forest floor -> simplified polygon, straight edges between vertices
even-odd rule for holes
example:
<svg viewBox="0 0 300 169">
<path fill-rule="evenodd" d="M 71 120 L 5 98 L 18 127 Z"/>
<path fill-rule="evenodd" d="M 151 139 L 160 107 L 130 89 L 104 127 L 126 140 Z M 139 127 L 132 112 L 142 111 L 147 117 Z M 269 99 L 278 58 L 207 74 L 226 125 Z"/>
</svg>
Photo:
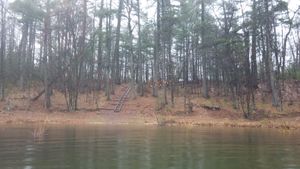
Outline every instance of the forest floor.
<svg viewBox="0 0 300 169">
<path fill-rule="evenodd" d="M 187 114 L 184 108 L 184 97 L 175 96 L 175 104 L 169 103 L 161 109 L 157 110 L 162 99 L 161 97 L 153 98 L 149 88 L 144 97 L 134 97 L 132 93 L 126 100 L 121 112 L 114 112 L 113 109 L 116 105 L 117 100 L 124 92 L 127 85 L 116 86 L 115 92 L 112 96 L 111 101 L 107 101 L 104 92 L 85 92 L 85 94 L 80 94 L 79 99 L 79 110 L 75 112 L 68 112 L 66 109 L 65 97 L 62 93 L 54 90 L 52 97 L 52 106 L 50 110 L 43 109 L 43 96 L 36 101 L 30 101 L 42 88 L 36 87 L 30 92 L 22 92 L 15 89 L 11 91 L 5 101 L 0 102 L 0 124 L 69 124 L 73 125 L 86 124 L 110 124 L 117 125 L 121 124 L 138 125 L 171 125 L 194 126 L 217 126 L 240 127 L 256 127 L 288 129 L 300 129 L 300 100 L 296 101 L 292 104 L 287 101 L 284 105 L 284 111 L 280 111 L 272 107 L 270 102 L 264 102 L 257 100 L 256 110 L 253 115 L 251 120 L 246 120 L 243 115 L 242 109 L 233 109 L 228 98 L 217 97 L 213 97 L 209 99 L 204 99 L 196 95 L 190 97 L 193 107 L 193 111 Z M 209 106 L 214 107 L 216 105 L 220 110 L 210 110 L 204 107 Z"/>
</svg>

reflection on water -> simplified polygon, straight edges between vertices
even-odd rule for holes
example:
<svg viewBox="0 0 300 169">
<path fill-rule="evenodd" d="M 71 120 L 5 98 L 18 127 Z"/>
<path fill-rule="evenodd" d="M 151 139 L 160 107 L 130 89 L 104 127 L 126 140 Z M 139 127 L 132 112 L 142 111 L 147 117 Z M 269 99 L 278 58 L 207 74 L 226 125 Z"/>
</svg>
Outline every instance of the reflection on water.
<svg viewBox="0 0 300 169">
<path fill-rule="evenodd" d="M 94 126 L 92 127 L 49 127 L 42 141 L 35 141 L 31 134 L 32 128 L 16 127 L 8 127 L 0 129 L 0 168 L 3 169 L 242 169 L 300 169 L 300 132 L 284 133 L 272 130 L 244 129 L 182 128 L 136 127 L 115 127 Z"/>
</svg>

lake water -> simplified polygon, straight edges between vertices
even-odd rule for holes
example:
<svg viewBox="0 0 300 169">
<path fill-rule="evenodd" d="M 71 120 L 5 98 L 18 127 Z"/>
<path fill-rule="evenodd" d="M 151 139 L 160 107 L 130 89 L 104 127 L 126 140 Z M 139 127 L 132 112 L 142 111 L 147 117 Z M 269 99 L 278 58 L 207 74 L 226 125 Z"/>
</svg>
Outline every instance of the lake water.
<svg viewBox="0 0 300 169">
<path fill-rule="evenodd" d="M 200 127 L 194 128 L 164 127 L 103 126 L 75 127 L 47 127 L 44 137 L 37 140 L 32 137 L 33 127 L 6 127 L 1 126 L 0 131 L 0 169 L 300 169 L 300 135 L 299 131 L 286 132 L 274 130 L 252 129 L 216 128 L 204 128 Z"/>
</svg>

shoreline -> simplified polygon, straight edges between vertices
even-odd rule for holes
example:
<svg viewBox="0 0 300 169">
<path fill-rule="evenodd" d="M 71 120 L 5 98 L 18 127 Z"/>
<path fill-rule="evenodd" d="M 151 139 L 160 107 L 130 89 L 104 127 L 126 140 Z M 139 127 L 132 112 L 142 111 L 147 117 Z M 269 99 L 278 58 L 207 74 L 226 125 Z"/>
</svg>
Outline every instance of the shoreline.
<svg viewBox="0 0 300 169">
<path fill-rule="evenodd" d="M 300 118 L 294 118 L 270 119 L 256 120 L 236 119 L 222 118 L 200 117 L 194 118 L 194 116 L 159 115 L 159 117 L 155 116 L 147 116 L 142 114 L 134 113 L 104 113 L 100 114 L 96 112 L 76 112 L 64 113 L 60 112 L 50 113 L 22 112 L 12 112 L 8 113 L 0 113 L 0 125 L 4 126 L 15 125 L 106 125 L 104 126 L 113 125 L 123 125 L 146 126 L 171 126 L 194 127 L 200 126 L 209 127 L 217 127 L 240 128 L 267 128 L 271 129 L 294 130 L 300 130 Z"/>
</svg>

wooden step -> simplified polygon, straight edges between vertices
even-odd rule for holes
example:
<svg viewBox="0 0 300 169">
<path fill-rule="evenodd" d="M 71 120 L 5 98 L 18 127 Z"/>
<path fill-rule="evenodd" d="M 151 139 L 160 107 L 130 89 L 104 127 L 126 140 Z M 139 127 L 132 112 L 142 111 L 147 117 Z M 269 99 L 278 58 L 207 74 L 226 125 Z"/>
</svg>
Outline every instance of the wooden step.
<svg viewBox="0 0 300 169">
<path fill-rule="evenodd" d="M 99 110 L 114 110 L 114 108 L 99 108 Z"/>
<path fill-rule="evenodd" d="M 121 97 L 118 103 L 118 106 L 117 104 L 114 110 L 114 112 L 120 112 L 123 106 L 124 102 L 126 99 L 131 89 L 129 86 Z"/>
</svg>

